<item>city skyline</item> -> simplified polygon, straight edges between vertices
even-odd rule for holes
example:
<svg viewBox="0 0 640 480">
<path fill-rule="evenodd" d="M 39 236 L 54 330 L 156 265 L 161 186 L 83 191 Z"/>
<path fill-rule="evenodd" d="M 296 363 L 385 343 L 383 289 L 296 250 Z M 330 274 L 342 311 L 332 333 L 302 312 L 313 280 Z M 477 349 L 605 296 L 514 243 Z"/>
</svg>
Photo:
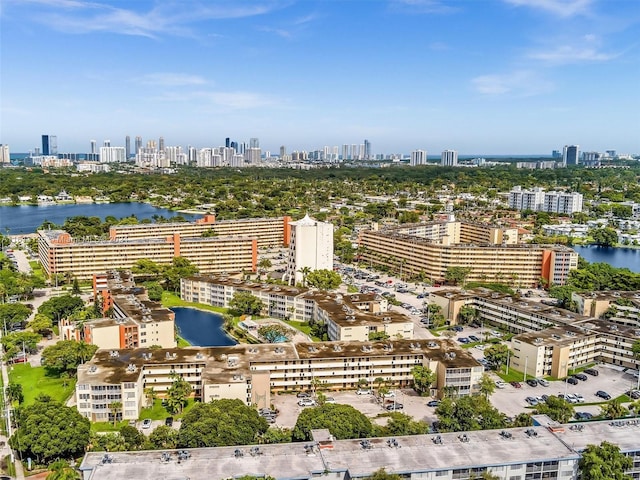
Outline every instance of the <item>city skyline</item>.
<svg viewBox="0 0 640 480">
<path fill-rule="evenodd" d="M 574 144 L 596 151 L 640 152 L 637 78 L 639 61 L 638 30 L 640 11 L 633 0 L 490 0 L 481 3 L 452 0 L 393 0 L 373 2 L 191 2 L 188 10 L 167 2 L 87 2 L 80 0 L 5 0 L 2 7 L 2 92 L 0 144 L 10 144 L 12 152 L 27 152 L 39 146 L 42 134 L 57 136 L 58 152 L 89 152 L 91 139 L 124 147 L 124 138 L 165 139 L 166 145 L 221 146 L 227 136 L 241 143 L 259 137 L 262 150 L 277 153 L 283 144 L 288 152 L 364 142 L 368 138 L 371 154 L 455 150 L 463 154 L 538 154 Z"/>
</svg>

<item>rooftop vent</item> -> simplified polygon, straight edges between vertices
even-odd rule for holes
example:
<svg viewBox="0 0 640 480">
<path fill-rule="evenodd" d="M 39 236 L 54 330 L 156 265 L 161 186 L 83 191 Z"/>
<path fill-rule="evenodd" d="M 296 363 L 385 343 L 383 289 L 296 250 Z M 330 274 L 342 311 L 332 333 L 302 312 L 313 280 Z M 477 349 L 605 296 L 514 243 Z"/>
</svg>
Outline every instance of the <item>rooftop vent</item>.
<svg viewBox="0 0 640 480">
<path fill-rule="evenodd" d="M 284 348 L 282 347 L 276 347 L 274 351 L 276 354 L 280 354 L 284 353 Z"/>
<path fill-rule="evenodd" d="M 340 345 L 336 344 L 335 344 L 333 348 L 334 352 L 338 352 L 342 351 L 342 347 Z"/>
<path fill-rule="evenodd" d="M 469 438 L 466 433 L 458 436 L 458 438 L 461 442 L 466 443 L 470 442 L 469 441 Z"/>
<path fill-rule="evenodd" d="M 202 353 L 200 352 L 199 351 L 196 355 L 196 359 L 198 360 L 202 360 L 204 357 Z"/>
<path fill-rule="evenodd" d="M 372 449 L 373 447 L 370 440 L 366 439 L 361 441 L 360 440 L 360 444 L 363 449 L 366 450 Z"/>
<path fill-rule="evenodd" d="M 115 358 L 119 357 L 119 352 L 114 350 L 110 351 L 110 356 L 111 358 Z"/>
<path fill-rule="evenodd" d="M 443 442 L 441 435 L 437 435 L 434 437 L 432 437 L 432 442 L 435 444 L 441 445 Z"/>
<path fill-rule="evenodd" d="M 395 448 L 399 448 L 400 446 L 398 442 L 395 438 L 391 438 L 387 440 L 387 445 L 390 447 Z"/>
<path fill-rule="evenodd" d="M 131 373 L 136 371 L 137 369 L 137 367 L 133 364 L 129 364 L 126 369 L 127 372 Z"/>
<path fill-rule="evenodd" d="M 437 348 L 438 346 L 439 345 L 435 342 L 432 341 L 427 344 L 427 346 L 430 348 Z"/>
<path fill-rule="evenodd" d="M 98 370 L 97 366 L 90 366 L 88 370 L 88 373 L 92 374 L 97 372 Z"/>
</svg>

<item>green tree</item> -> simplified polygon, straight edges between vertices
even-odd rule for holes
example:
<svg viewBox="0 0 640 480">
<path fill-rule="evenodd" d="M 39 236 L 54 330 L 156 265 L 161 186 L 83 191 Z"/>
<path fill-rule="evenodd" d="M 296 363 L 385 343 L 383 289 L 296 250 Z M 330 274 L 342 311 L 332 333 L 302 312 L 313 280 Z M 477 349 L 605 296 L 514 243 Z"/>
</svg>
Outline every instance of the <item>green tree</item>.
<svg viewBox="0 0 640 480">
<path fill-rule="evenodd" d="M 139 259 L 133 266 L 131 270 L 136 276 L 151 280 L 154 279 L 159 279 L 162 275 L 164 271 L 165 267 L 155 262 L 148 259 Z"/>
<path fill-rule="evenodd" d="M 21 331 L 17 332 L 12 332 L 3 336 L 0 340 L 5 352 L 5 358 L 10 359 L 20 352 L 24 351 L 29 353 L 37 351 L 37 343 L 41 340 L 42 336 L 36 333 L 25 331 Z"/>
<path fill-rule="evenodd" d="M 444 432 L 477 430 L 505 428 L 508 422 L 506 416 L 493 407 L 487 399 L 483 397 L 465 396 L 454 398 L 444 398 L 436 409 L 436 415 L 438 416 L 439 430 Z"/>
<path fill-rule="evenodd" d="M 386 468 L 381 468 L 375 472 L 374 473 L 374 474 L 366 478 L 370 480 L 401 480 L 402 478 L 401 476 L 397 474 L 387 473 L 385 469 Z"/>
<path fill-rule="evenodd" d="M 178 446 L 188 448 L 222 446 L 239 445 L 246 445 L 256 443 L 257 436 L 266 433 L 268 425 L 265 419 L 260 417 L 256 409 L 245 405 L 242 401 L 235 399 L 222 399 L 206 403 L 198 403 L 183 417 L 180 428 Z"/>
<path fill-rule="evenodd" d="M 455 285 L 462 284 L 463 288 L 467 278 L 471 272 L 471 267 L 452 266 L 447 268 L 445 272 L 445 279 L 446 281 Z"/>
<path fill-rule="evenodd" d="M 429 433 L 430 427 L 428 423 L 424 421 L 414 421 L 411 416 L 400 412 L 392 412 L 388 414 L 389 420 L 386 426 L 382 428 L 382 432 L 383 436 L 417 435 Z"/>
<path fill-rule="evenodd" d="M 307 277 L 311 271 L 312 271 L 310 267 L 304 266 L 306 267 L 301 267 L 298 271 L 302 274 L 303 278 L 303 286 L 307 287 Z"/>
<path fill-rule="evenodd" d="M 469 305 L 463 305 L 460 309 L 458 315 L 458 323 L 462 325 L 466 325 L 473 322 L 478 316 L 477 310 L 473 307 Z"/>
<path fill-rule="evenodd" d="M 162 425 L 154 429 L 149 436 L 149 443 L 152 449 L 175 449 L 178 444 L 178 431 L 166 425 Z"/>
<path fill-rule="evenodd" d="M 113 421 L 113 424 L 115 427 L 120 418 L 121 420 L 123 406 L 122 402 L 118 401 L 113 401 L 108 404 L 108 406 L 110 411 L 110 415 Z"/>
<path fill-rule="evenodd" d="M 311 271 L 306 278 L 306 283 L 310 286 L 318 289 L 327 291 L 329 290 L 333 290 L 339 287 L 342 282 L 340 274 L 332 270 L 323 269 Z"/>
<path fill-rule="evenodd" d="M 89 441 L 90 424 L 89 420 L 81 416 L 75 407 L 67 407 L 45 395 L 39 395 L 33 404 L 18 410 L 17 415 L 17 428 L 9 441 L 12 448 L 20 452 L 23 458 L 31 457 L 41 464 L 60 458 L 73 458 L 83 454 Z"/>
<path fill-rule="evenodd" d="M 285 443 L 290 443 L 292 440 L 292 433 L 291 429 L 279 427 L 271 427 L 262 435 L 261 439 L 262 443 L 268 444 Z"/>
<path fill-rule="evenodd" d="M 39 313 L 34 316 L 33 320 L 30 321 L 27 326 L 37 333 L 43 335 L 51 331 L 53 326 L 52 319 L 45 315 Z"/>
<path fill-rule="evenodd" d="M 31 313 L 31 309 L 22 303 L 15 303 L 13 304 L 0 304 L 0 328 L 2 328 L 4 333 L 14 325 L 20 325 L 28 318 Z"/>
<path fill-rule="evenodd" d="M 436 373 L 426 367 L 422 365 L 416 365 L 411 369 L 411 373 L 414 381 L 413 385 L 415 390 L 422 395 L 428 395 L 430 392 L 431 385 L 435 382 L 436 378 Z"/>
<path fill-rule="evenodd" d="M 503 344 L 495 344 L 485 349 L 485 357 L 492 369 L 496 370 L 500 369 L 502 365 L 505 365 L 510 354 L 510 352 L 507 346 Z"/>
<path fill-rule="evenodd" d="M 535 412 L 538 414 L 543 414 L 560 423 L 567 423 L 574 417 L 574 410 L 573 406 L 563 399 L 555 396 L 549 396 L 545 402 L 537 405 Z"/>
<path fill-rule="evenodd" d="M 596 229 L 589 231 L 590 235 L 593 239 L 593 243 L 599 246 L 610 247 L 616 245 L 618 241 L 617 233 L 615 229 L 608 227 Z"/>
<path fill-rule="evenodd" d="M 84 307 L 84 303 L 80 297 L 69 295 L 64 295 L 62 296 L 54 297 L 46 301 L 38 308 L 38 312 L 51 318 L 56 325 L 61 319 L 66 318 L 76 311 L 81 309 Z"/>
<path fill-rule="evenodd" d="M 16 402 L 19 404 L 23 403 L 24 398 L 22 386 L 21 384 L 13 382 L 9 382 L 8 386 L 6 387 L 5 394 L 9 402 Z"/>
<path fill-rule="evenodd" d="M 119 432 L 121 436 L 124 440 L 126 450 L 140 450 L 144 448 L 147 441 L 145 436 L 136 428 L 129 425 L 125 425 L 120 428 Z"/>
<path fill-rule="evenodd" d="M 77 277 L 73 279 L 71 294 L 72 292 L 72 295 L 80 295 L 81 293 L 81 291 Z"/>
<path fill-rule="evenodd" d="M 81 476 L 79 472 L 65 460 L 57 460 L 49 466 L 50 473 L 47 475 L 46 480 L 80 480 Z"/>
<path fill-rule="evenodd" d="M 616 399 L 612 399 L 603 406 L 601 406 L 602 415 L 606 418 L 611 419 L 615 419 L 620 418 L 625 416 L 629 413 L 628 409 L 623 406 L 620 400 Z"/>
<path fill-rule="evenodd" d="M 165 268 L 163 272 L 164 285 L 167 290 L 176 291 L 180 288 L 180 279 L 195 275 L 199 270 L 196 266 L 191 263 L 191 261 L 184 257 L 174 257 L 170 266 Z"/>
<path fill-rule="evenodd" d="M 180 376 L 175 373 L 171 375 L 172 383 L 170 387 L 168 388 L 166 401 L 168 410 L 172 413 L 180 413 L 186 405 L 189 397 L 192 391 L 192 388 L 188 381 L 185 380 Z"/>
<path fill-rule="evenodd" d="M 512 424 L 513 427 L 525 427 L 532 426 L 533 424 L 533 420 L 530 413 L 520 413 L 513 419 Z"/>
<path fill-rule="evenodd" d="M 351 406 L 343 404 L 324 404 L 326 405 L 303 410 L 298 417 L 297 421 L 292 433 L 292 439 L 295 441 L 306 441 L 311 440 L 311 430 L 326 428 L 337 439 L 361 438 L 370 437 L 374 429 L 370 420 L 363 414 Z"/>
<path fill-rule="evenodd" d="M 635 340 L 632 345 L 631 350 L 633 356 L 636 361 L 636 365 L 638 369 L 638 373 L 640 374 L 640 340 Z"/>
<path fill-rule="evenodd" d="M 229 302 L 229 308 L 234 315 L 259 315 L 262 311 L 264 306 L 261 300 L 250 292 L 235 291 L 232 298 Z"/>
<path fill-rule="evenodd" d="M 68 372 L 75 373 L 78 366 L 91 358 L 98 349 L 98 346 L 72 340 L 62 340 L 45 348 L 42 353 L 43 365 L 47 368 L 59 372 Z"/>
<path fill-rule="evenodd" d="M 588 445 L 583 452 L 578 464 L 578 468 L 581 480 L 632 480 L 631 476 L 624 473 L 633 467 L 633 459 L 621 453 L 619 446 L 605 441 L 599 445 Z"/>
<path fill-rule="evenodd" d="M 147 291 L 147 294 L 150 300 L 155 301 L 161 301 L 164 290 L 161 285 L 157 282 L 147 282 L 144 284 Z"/>
<path fill-rule="evenodd" d="M 496 386 L 494 380 L 486 373 L 482 375 L 480 380 L 479 387 L 480 393 L 487 399 L 494 393 Z"/>
</svg>

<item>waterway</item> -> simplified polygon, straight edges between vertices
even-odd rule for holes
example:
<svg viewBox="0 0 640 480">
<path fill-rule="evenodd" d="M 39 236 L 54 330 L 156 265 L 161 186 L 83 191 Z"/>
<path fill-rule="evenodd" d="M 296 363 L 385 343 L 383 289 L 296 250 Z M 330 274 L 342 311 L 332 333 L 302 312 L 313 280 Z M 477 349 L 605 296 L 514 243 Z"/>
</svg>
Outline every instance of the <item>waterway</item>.
<svg viewBox="0 0 640 480">
<path fill-rule="evenodd" d="M 189 342 L 192 346 L 227 346 L 237 344 L 237 341 L 226 333 L 223 328 L 223 319 L 221 315 L 206 311 L 190 308 L 176 307 L 171 309 L 175 314 L 175 322 L 179 330 L 180 336 Z"/>
<path fill-rule="evenodd" d="M 119 219 L 135 215 L 139 220 L 152 219 L 155 215 L 169 218 L 180 215 L 189 220 L 201 217 L 197 215 L 183 214 L 168 209 L 156 207 L 146 203 L 130 202 L 126 203 L 82 204 L 30 205 L 12 206 L 0 206 L 0 233 L 14 235 L 30 233 L 34 233 L 46 220 L 61 226 L 68 217 L 78 216 L 99 217 L 103 220 L 109 215 Z"/>
<path fill-rule="evenodd" d="M 624 248 L 602 247 L 590 245 L 584 246 L 575 246 L 571 247 L 583 258 L 590 263 L 607 263 L 616 268 L 627 268 L 632 271 L 640 273 L 640 249 Z"/>
</svg>

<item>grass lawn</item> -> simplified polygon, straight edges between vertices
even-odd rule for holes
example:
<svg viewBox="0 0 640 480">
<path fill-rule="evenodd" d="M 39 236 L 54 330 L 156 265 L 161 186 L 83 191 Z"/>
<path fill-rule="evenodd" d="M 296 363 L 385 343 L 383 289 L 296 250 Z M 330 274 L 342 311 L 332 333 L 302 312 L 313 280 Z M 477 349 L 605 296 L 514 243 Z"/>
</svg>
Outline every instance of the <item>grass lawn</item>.
<svg viewBox="0 0 640 480">
<path fill-rule="evenodd" d="M 189 399 L 186 406 L 180 414 L 172 414 L 168 412 L 166 408 L 162 404 L 162 399 L 156 399 L 152 407 L 148 408 L 142 408 L 140 416 L 140 420 L 148 419 L 155 420 L 162 420 L 172 415 L 175 418 L 180 418 L 190 410 L 196 403 L 194 399 Z"/>
<path fill-rule="evenodd" d="M 22 385 L 25 405 L 32 404 L 37 396 L 42 393 L 47 395 L 56 400 L 63 403 L 74 393 L 76 381 L 74 377 L 66 380 L 66 386 L 63 386 L 63 380 L 57 377 L 47 375 L 44 367 L 32 367 L 29 363 L 23 364 L 16 364 L 9 368 L 9 380 Z"/>
<path fill-rule="evenodd" d="M 187 302 L 183 300 L 177 295 L 171 292 L 163 291 L 162 298 L 161 302 L 163 306 L 168 308 L 175 307 L 191 307 L 211 311 L 217 313 L 224 314 L 228 313 L 226 308 L 218 307 L 213 306 L 199 303 L 191 302 Z"/>
<path fill-rule="evenodd" d="M 515 381 L 522 383 L 524 378 L 524 374 L 515 370 L 511 368 L 509 370 L 509 374 L 505 373 L 505 369 L 503 366 L 500 371 L 495 372 L 500 378 L 506 382 L 510 382 Z M 532 375 L 527 375 L 527 379 L 534 378 Z"/>
<path fill-rule="evenodd" d="M 128 425 L 128 421 L 127 420 L 116 422 L 115 427 L 113 422 L 92 422 L 90 428 L 92 432 L 115 432 L 120 430 L 123 426 Z"/>
<path fill-rule="evenodd" d="M 45 280 L 45 278 L 43 270 L 41 265 L 39 261 L 29 261 L 29 264 L 32 270 L 32 274 L 37 277 L 43 279 L 41 280 Z"/>
<path fill-rule="evenodd" d="M 321 341 L 321 339 L 312 335 L 311 332 L 311 328 L 307 322 L 302 322 L 291 320 L 281 320 L 285 323 L 295 329 L 309 336 L 314 341 Z"/>
<path fill-rule="evenodd" d="M 191 345 L 187 340 L 180 336 L 177 336 L 177 347 L 180 348 L 191 346 Z"/>
</svg>

